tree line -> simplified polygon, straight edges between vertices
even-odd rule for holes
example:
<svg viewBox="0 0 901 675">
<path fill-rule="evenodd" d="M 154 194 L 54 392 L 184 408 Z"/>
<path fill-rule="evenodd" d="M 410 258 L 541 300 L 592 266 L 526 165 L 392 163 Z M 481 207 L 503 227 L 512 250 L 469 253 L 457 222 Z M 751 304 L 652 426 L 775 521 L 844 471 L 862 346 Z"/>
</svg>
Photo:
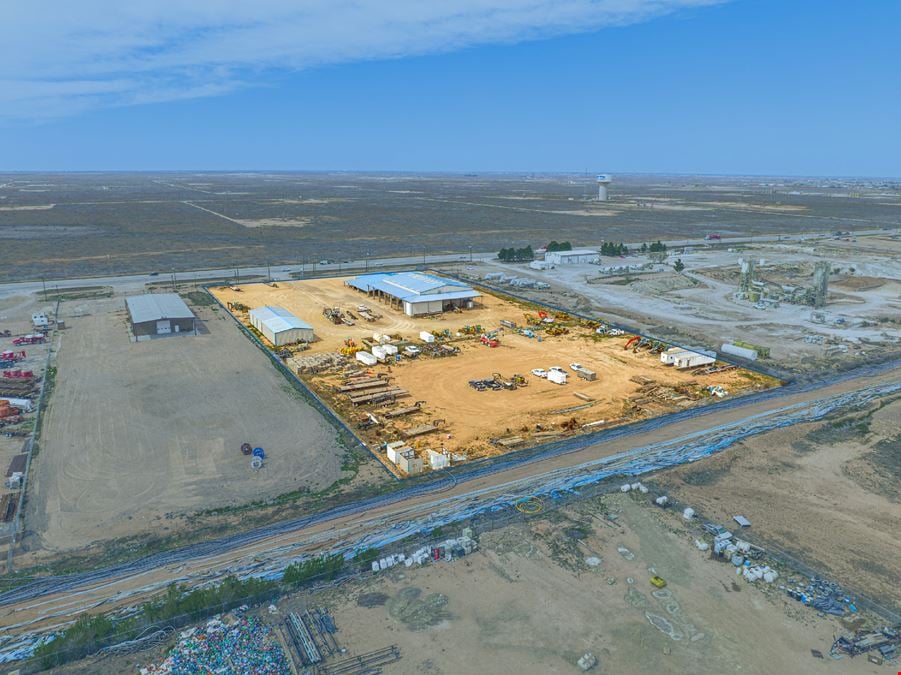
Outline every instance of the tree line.
<svg viewBox="0 0 901 675">
<path fill-rule="evenodd" d="M 502 248 L 498 254 L 498 260 L 505 262 L 515 262 L 530 261 L 534 259 L 534 252 L 530 245 L 523 248 Z"/>
</svg>

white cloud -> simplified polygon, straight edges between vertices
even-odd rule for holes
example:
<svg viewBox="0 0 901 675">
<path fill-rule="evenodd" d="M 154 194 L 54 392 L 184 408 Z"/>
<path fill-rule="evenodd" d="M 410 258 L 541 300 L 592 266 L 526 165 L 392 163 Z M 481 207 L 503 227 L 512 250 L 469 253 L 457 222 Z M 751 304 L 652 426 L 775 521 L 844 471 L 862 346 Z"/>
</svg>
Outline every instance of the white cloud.
<svg viewBox="0 0 901 675">
<path fill-rule="evenodd" d="M 0 11 L 0 118 L 25 119 L 52 117 L 101 106 L 126 105 L 224 93 L 253 81 L 265 81 L 271 71 L 292 71 L 320 65 L 448 51 L 472 45 L 522 41 L 639 22 L 684 8 L 715 4 L 722 0 L 411 0 L 79 0 L 49 3 L 15 0 Z"/>
</svg>

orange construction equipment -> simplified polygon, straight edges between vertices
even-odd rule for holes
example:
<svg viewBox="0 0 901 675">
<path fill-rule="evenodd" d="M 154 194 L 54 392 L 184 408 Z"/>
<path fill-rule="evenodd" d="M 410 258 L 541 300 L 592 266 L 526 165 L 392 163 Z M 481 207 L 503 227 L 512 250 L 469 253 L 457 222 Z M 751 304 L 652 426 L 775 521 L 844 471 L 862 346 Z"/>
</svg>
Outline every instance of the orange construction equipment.
<svg viewBox="0 0 901 675">
<path fill-rule="evenodd" d="M 629 348 L 633 345 L 641 340 L 641 336 L 634 336 L 628 340 L 625 344 L 624 346 L 624 350 L 630 349 Z"/>
</svg>

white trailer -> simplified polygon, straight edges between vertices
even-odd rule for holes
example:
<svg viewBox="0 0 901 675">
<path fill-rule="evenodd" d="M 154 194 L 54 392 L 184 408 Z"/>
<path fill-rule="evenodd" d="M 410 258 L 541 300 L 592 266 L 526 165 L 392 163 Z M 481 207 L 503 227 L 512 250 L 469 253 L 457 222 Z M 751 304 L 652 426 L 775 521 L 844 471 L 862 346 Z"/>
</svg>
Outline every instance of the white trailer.
<svg viewBox="0 0 901 675">
<path fill-rule="evenodd" d="M 675 358 L 674 365 L 676 369 L 686 369 L 715 363 L 716 359 L 708 355 L 691 352 L 687 352 L 684 354 L 679 355 Z"/>
<path fill-rule="evenodd" d="M 431 333 L 427 331 L 421 331 L 419 335 L 421 340 L 427 343 L 435 343 L 435 336 Z"/>
<path fill-rule="evenodd" d="M 666 365 L 674 365 L 676 358 L 682 355 L 692 353 L 685 349 L 680 347 L 672 347 L 662 352 L 660 355 L 661 362 Z"/>
<path fill-rule="evenodd" d="M 561 371 L 555 370 L 550 370 L 547 374 L 547 380 L 556 384 L 562 385 L 566 384 L 567 380 L 567 373 Z"/>
</svg>

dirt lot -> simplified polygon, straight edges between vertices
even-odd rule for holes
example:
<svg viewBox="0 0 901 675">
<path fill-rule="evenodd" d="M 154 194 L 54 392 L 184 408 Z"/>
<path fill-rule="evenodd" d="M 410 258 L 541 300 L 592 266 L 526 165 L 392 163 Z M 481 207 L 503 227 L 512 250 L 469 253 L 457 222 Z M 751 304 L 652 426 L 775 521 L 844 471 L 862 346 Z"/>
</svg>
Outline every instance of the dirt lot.
<svg viewBox="0 0 901 675">
<path fill-rule="evenodd" d="M 645 351 L 634 353 L 623 348 L 630 337 L 597 338 L 593 330 L 571 323 L 566 336 L 542 336 L 541 341 L 501 328 L 499 348 L 489 348 L 479 343 L 477 337 L 453 338 L 450 343 L 461 351 L 453 357 L 406 359 L 392 366 L 378 365 L 368 371 L 391 378 L 392 383 L 410 394 L 397 402 L 398 408 L 422 401 L 422 412 L 391 421 L 382 417 L 383 425 L 359 434 L 373 447 L 400 438 L 404 430 L 442 420 L 440 433 L 426 434 L 408 443 L 418 450 L 443 448 L 471 459 L 500 454 L 507 451 L 490 440 L 517 435 L 527 444 L 545 442 L 582 429 L 580 425 L 593 424 L 586 431 L 714 401 L 704 388 L 718 384 L 734 395 L 758 387 L 773 386 L 776 382 L 739 369 L 701 376 L 662 365 L 658 355 Z M 497 329 L 504 318 L 522 325 L 528 307 L 485 293 L 480 308 L 428 318 L 414 318 L 368 299 L 336 278 L 279 285 L 274 289 L 263 284 L 245 285 L 237 292 L 227 288 L 214 289 L 214 294 L 224 302 L 239 302 L 251 308 L 269 304 L 281 305 L 314 326 L 318 341 L 304 354 L 339 350 L 350 337 L 359 345 L 375 331 L 420 344 L 419 331 L 448 331 L 455 337 L 465 325 L 479 324 L 486 330 Z M 342 384 L 342 377 L 333 373 L 305 377 L 327 402 L 353 424 L 368 411 L 366 407 L 353 408 L 345 394 L 335 394 L 335 387 Z M 355 326 L 333 325 L 320 313 L 323 306 L 355 309 L 363 301 L 383 315 L 376 323 L 360 322 Z M 526 376 L 527 386 L 512 390 L 478 391 L 469 385 L 470 380 L 491 379 L 496 372 L 508 380 L 516 373 Z M 569 383 L 561 386 L 529 374 L 533 368 L 563 367 L 569 374 Z M 651 382 L 667 387 L 662 397 L 629 407 L 627 398 L 644 395 Z M 596 381 L 581 380 L 568 366 L 575 361 L 598 374 Z M 377 408 L 372 411 L 378 418 L 388 408 Z M 385 465 L 396 470 L 383 454 Z"/>
<path fill-rule="evenodd" d="M 700 463 L 663 473 L 657 480 L 670 486 L 674 496 L 720 522 L 729 522 L 733 514 L 742 513 L 752 521 L 751 534 L 775 545 L 806 562 L 813 562 L 841 584 L 897 609 L 901 604 L 901 594 L 897 582 L 901 575 L 897 536 L 901 513 L 901 450 L 898 421 L 901 410 L 901 400 L 863 413 L 809 425 L 802 425 L 752 438 Z"/>
<path fill-rule="evenodd" d="M 336 619 L 338 644 L 349 651 L 341 659 L 397 644 L 403 658 L 383 668 L 389 674 L 512 673 L 576 673 L 576 660 L 590 650 L 600 661 L 592 672 L 612 674 L 677 673 L 884 673 L 861 658 L 837 662 L 812 658 L 811 648 L 827 653 L 834 633 L 844 630 L 836 620 L 817 618 L 816 613 L 736 579 L 730 565 L 714 562 L 693 547 L 690 536 L 661 512 L 619 495 L 601 501 L 578 503 L 564 512 L 483 534 L 480 551 L 464 559 L 410 569 L 402 567 L 318 593 L 301 594 L 279 601 L 279 616 L 263 618 L 279 623 L 287 612 L 326 605 Z M 70 673 L 120 673 L 162 659 L 161 654 L 145 653 L 121 659 L 99 660 L 65 670 Z M 647 581 L 654 572 L 668 580 L 667 588 L 657 592 Z M 609 510 L 619 515 L 614 525 L 602 514 Z M 591 568 L 585 561 L 594 556 L 600 564 Z"/>
<path fill-rule="evenodd" d="M 64 317 L 69 325 L 63 336 L 58 361 L 58 379 L 45 422 L 41 449 L 32 468 L 34 478 L 26 523 L 29 547 L 59 550 L 81 547 L 93 541 L 139 533 L 150 528 L 166 530 L 166 514 L 237 504 L 269 497 L 303 487 L 320 488 L 339 478 L 343 451 L 336 443 L 334 429 L 300 399 L 266 359 L 236 328 L 224 313 L 195 308 L 205 327 L 203 335 L 173 337 L 137 343 L 129 342 L 123 298 L 83 302 L 84 316 Z M 268 460 L 264 469 L 254 473 L 238 447 L 245 441 L 265 448 Z"/>
<path fill-rule="evenodd" d="M 211 292 L 224 304 L 228 302 L 239 302 L 251 308 L 269 305 L 281 306 L 313 326 L 317 340 L 306 353 L 337 351 L 344 346 L 344 340 L 350 338 L 361 344 L 362 338 L 371 339 L 373 332 L 402 336 L 418 341 L 420 331 L 456 330 L 467 324 L 480 324 L 484 326 L 496 326 L 501 319 L 517 313 L 521 323 L 523 313 L 495 296 L 486 295 L 480 299 L 478 308 L 460 313 L 443 314 L 432 317 L 407 317 L 402 311 L 394 310 L 344 284 L 349 277 L 279 283 L 277 289 L 263 284 L 247 284 L 240 286 L 241 291 L 236 292 L 227 287 L 212 288 Z M 334 325 L 321 313 L 324 307 L 337 307 L 354 312 L 359 304 L 365 304 L 383 316 L 373 323 L 359 319 L 354 326 Z M 246 315 L 241 315 L 242 321 L 249 326 Z"/>
</svg>

